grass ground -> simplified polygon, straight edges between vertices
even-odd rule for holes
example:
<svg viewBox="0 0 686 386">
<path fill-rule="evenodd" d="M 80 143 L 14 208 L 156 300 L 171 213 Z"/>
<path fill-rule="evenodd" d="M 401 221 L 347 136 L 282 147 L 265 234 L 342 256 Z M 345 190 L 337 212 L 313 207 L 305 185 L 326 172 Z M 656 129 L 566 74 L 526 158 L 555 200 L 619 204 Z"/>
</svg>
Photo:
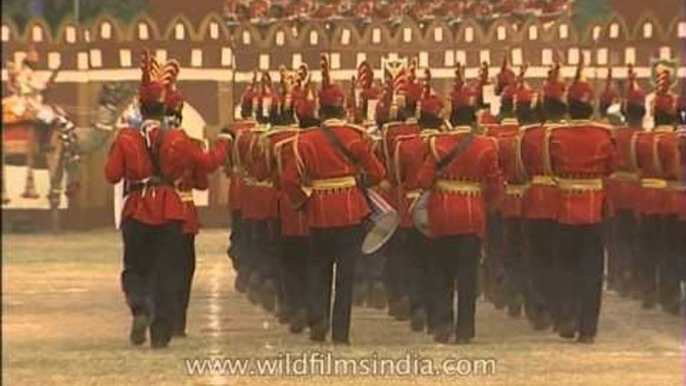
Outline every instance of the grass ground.
<svg viewBox="0 0 686 386">
<path fill-rule="evenodd" d="M 352 348 L 337 348 L 327 345 L 313 345 L 303 336 L 290 335 L 268 315 L 248 302 L 233 290 L 233 272 L 224 252 L 227 240 L 226 231 L 206 231 L 198 239 L 198 264 L 190 313 L 189 338 L 173 341 L 170 349 L 162 352 L 130 347 L 127 341 L 129 318 L 119 287 L 121 242 L 118 234 L 111 230 L 59 235 L 2 235 L 3 305 L 3 385 L 70 386 L 100 385 L 104 386 L 256 385 L 326 384 L 331 385 L 387 385 L 404 384 L 553 386 L 673 386 L 683 384 L 683 361 L 681 320 L 655 311 L 642 311 L 638 304 L 609 293 L 605 295 L 598 340 L 594 346 L 582 346 L 564 342 L 549 333 L 535 333 L 522 320 L 512 320 L 486 303 L 478 304 L 478 338 L 472 346 L 436 345 L 427 336 L 411 334 L 405 324 L 391 321 L 384 313 L 361 308 L 354 310 Z M 332 351 L 335 356 L 359 358 L 375 353 L 379 357 L 400 358 L 409 352 L 439 361 L 449 356 L 463 358 L 491 358 L 497 361 L 495 374 L 488 376 L 434 377 L 268 377 L 188 376 L 185 365 L 185 358 L 214 356 L 263 358 L 287 351 L 296 354 L 311 350 Z"/>
</svg>

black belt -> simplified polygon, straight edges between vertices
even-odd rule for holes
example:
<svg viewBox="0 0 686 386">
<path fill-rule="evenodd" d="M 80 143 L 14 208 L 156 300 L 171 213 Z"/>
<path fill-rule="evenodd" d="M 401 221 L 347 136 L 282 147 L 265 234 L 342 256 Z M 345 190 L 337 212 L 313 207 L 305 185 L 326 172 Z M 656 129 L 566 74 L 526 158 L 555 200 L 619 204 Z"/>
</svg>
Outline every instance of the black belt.
<svg viewBox="0 0 686 386">
<path fill-rule="evenodd" d="M 128 195 L 134 192 L 156 187 L 161 186 L 165 186 L 174 187 L 174 185 L 171 181 L 161 180 L 157 180 L 153 178 L 148 181 L 144 182 L 136 182 L 128 185 L 124 195 Z"/>
</svg>

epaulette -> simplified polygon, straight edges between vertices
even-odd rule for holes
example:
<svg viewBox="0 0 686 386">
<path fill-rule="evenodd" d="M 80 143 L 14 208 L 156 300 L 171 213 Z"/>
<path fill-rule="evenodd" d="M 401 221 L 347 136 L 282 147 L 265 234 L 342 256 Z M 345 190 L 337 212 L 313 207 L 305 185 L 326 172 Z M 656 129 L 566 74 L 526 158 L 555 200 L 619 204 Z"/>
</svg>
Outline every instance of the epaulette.
<svg viewBox="0 0 686 386">
<path fill-rule="evenodd" d="M 473 131 L 472 127 L 470 126 L 464 125 L 461 125 L 457 126 L 453 126 L 453 127 L 450 131 L 446 131 L 439 133 L 442 134 L 446 134 L 450 135 L 457 134 L 461 134 L 468 131 Z"/>
<path fill-rule="evenodd" d="M 422 129 L 419 135 L 420 135 L 420 137 L 425 139 L 441 133 L 441 131 L 437 129 Z"/>
<path fill-rule="evenodd" d="M 361 132 L 366 136 L 370 135 L 369 134 L 366 128 L 360 125 L 350 123 L 346 123 L 345 126 L 348 127 L 352 128 Z"/>
<path fill-rule="evenodd" d="M 298 131 L 298 127 L 288 126 L 276 126 L 271 128 L 271 130 L 267 131 L 262 134 L 262 136 L 267 137 L 281 133 Z"/>
<path fill-rule="evenodd" d="M 384 123 L 381 127 L 381 131 L 385 131 L 393 127 L 397 126 L 401 126 L 406 124 L 406 122 L 402 122 L 394 121 L 395 122 L 390 122 Z"/>
<path fill-rule="evenodd" d="M 670 132 L 674 132 L 676 128 L 675 127 L 674 125 L 657 125 L 659 126 L 655 126 L 653 129 L 654 132 L 663 132 L 661 133 Z"/>
<path fill-rule="evenodd" d="M 519 125 L 519 123 L 517 119 L 515 118 L 506 118 L 501 121 L 501 125 Z"/>
<path fill-rule="evenodd" d="M 566 122 L 562 121 L 564 122 L 558 122 L 544 123 L 542 126 L 547 130 L 553 130 L 561 128 L 565 128 L 570 127 L 570 122 Z"/>
<path fill-rule="evenodd" d="M 402 134 L 404 135 L 400 135 L 394 138 L 397 142 L 413 139 L 418 138 L 420 137 L 415 134 Z"/>
<path fill-rule="evenodd" d="M 297 135 L 296 135 L 277 141 L 274 145 L 275 153 L 279 154 L 278 153 L 280 150 L 280 148 L 287 144 L 291 142 L 295 142 Z"/>
<path fill-rule="evenodd" d="M 538 123 L 532 123 L 534 124 L 529 124 L 521 126 L 519 130 L 524 131 L 535 128 L 539 128 L 542 127 L 542 124 Z"/>
</svg>

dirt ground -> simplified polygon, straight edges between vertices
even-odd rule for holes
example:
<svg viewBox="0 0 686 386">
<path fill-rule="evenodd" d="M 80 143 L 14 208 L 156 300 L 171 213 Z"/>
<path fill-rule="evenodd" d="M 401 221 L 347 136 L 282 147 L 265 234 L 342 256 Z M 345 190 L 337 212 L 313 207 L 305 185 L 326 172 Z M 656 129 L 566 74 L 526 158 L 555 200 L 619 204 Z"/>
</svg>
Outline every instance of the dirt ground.
<svg viewBox="0 0 686 386">
<path fill-rule="evenodd" d="M 2 235 L 3 305 L 3 385 L 78 386 L 92 385 L 115 386 L 142 385 L 289 385 L 293 384 L 390 385 L 402 384 L 556 386 L 672 386 L 684 384 L 684 358 L 681 319 L 656 311 L 643 311 L 636 302 L 605 293 L 599 336 L 594 346 L 576 345 L 561 340 L 552 334 L 532 331 L 523 320 L 513 320 L 484 302 L 478 304 L 477 339 L 472 346 L 437 345 L 424 334 L 411 334 L 406 324 L 392 321 L 383 312 L 361 308 L 355 309 L 353 317 L 352 348 L 310 344 L 306 335 L 291 335 L 271 317 L 233 290 L 233 272 L 225 253 L 228 231 L 207 230 L 198 239 L 198 264 L 191 303 L 188 338 L 174 341 L 168 350 L 154 352 L 148 348 L 132 348 L 128 343 L 129 316 L 119 286 L 121 244 L 119 235 L 112 230 L 59 235 Z M 314 376 L 269 377 L 213 375 L 190 376 L 185 359 L 213 357 L 240 358 L 265 358 L 288 352 L 298 355 L 313 350 L 345 358 L 381 357 L 401 358 L 408 354 L 430 358 L 438 362 L 448 357 L 496 359 L 495 373 L 491 375 L 318 377 Z"/>
</svg>

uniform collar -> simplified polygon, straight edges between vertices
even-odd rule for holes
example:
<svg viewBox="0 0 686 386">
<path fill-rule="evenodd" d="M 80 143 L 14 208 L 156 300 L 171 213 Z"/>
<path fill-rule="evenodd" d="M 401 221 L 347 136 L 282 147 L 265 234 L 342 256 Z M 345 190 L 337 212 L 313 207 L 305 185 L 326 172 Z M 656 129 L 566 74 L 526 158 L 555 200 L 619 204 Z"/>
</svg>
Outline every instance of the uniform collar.
<svg viewBox="0 0 686 386">
<path fill-rule="evenodd" d="M 671 132 L 675 131 L 675 126 L 673 125 L 658 125 L 652 130 L 655 132 Z"/>
<path fill-rule="evenodd" d="M 518 125 L 519 123 L 517 119 L 515 118 L 506 118 L 502 120 L 501 124 L 504 125 Z"/>
<path fill-rule="evenodd" d="M 324 121 L 321 123 L 325 126 L 342 126 L 347 124 L 347 122 L 343 120 L 336 118 L 332 118 Z"/>
</svg>

